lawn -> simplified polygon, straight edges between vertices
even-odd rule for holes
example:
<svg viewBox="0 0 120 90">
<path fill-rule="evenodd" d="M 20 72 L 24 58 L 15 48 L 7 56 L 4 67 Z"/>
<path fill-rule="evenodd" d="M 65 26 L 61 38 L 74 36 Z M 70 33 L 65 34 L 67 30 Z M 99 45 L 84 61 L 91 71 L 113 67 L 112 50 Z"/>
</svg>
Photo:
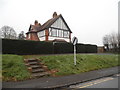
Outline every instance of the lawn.
<svg viewBox="0 0 120 90">
<path fill-rule="evenodd" d="M 25 59 L 21 56 L 17 55 L 2 55 L 2 74 L 3 78 L 2 76 L 3 80 L 4 81 L 8 81 L 13 80 L 11 81 L 24 80 L 30 78 L 30 73 L 28 72 L 23 60 Z"/>
<path fill-rule="evenodd" d="M 58 76 L 65 75 L 76 74 L 89 71 L 94 70 L 105 68 L 114 67 L 114 66 L 118 66 L 118 55 L 100 55 L 90 54 L 92 55 L 88 54 L 77 54 L 77 64 L 75 67 L 74 64 L 73 55 L 62 55 L 46 56 L 25 56 L 25 58 L 36 57 L 43 60 L 41 61 L 46 64 L 44 65 L 47 65 L 50 70 L 54 70 L 59 71 L 54 74 Z"/>
<path fill-rule="evenodd" d="M 78 74 L 80 73 L 89 71 L 94 70 L 105 68 L 114 67 L 114 66 L 118 66 L 118 55 L 106 55 L 86 54 L 77 54 L 77 64 L 75 67 L 74 64 L 73 55 L 48 55 L 42 56 L 44 55 L 2 55 L 2 69 L 3 81 L 11 81 L 25 80 L 30 78 L 31 77 L 30 74 L 27 69 L 23 60 L 25 59 L 23 58 L 37 58 L 41 59 L 43 63 L 47 66 L 51 73 L 52 70 L 53 71 L 55 72 L 51 74 L 55 76 L 61 76 L 74 74 Z"/>
</svg>

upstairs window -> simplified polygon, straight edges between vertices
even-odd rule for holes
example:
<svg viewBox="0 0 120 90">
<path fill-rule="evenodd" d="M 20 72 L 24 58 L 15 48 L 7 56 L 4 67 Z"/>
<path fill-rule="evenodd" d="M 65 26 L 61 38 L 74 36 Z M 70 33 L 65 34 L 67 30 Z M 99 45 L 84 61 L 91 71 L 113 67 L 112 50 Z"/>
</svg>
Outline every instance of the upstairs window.
<svg viewBox="0 0 120 90">
<path fill-rule="evenodd" d="M 69 38 L 69 31 L 65 30 L 58 29 L 54 28 L 50 28 L 49 31 L 49 36 L 57 37 L 64 38 Z"/>
<path fill-rule="evenodd" d="M 51 31 L 51 36 L 57 36 L 57 29 L 53 29 L 53 27 Z"/>
<path fill-rule="evenodd" d="M 68 31 L 64 31 L 63 35 L 64 33 L 64 37 L 68 38 L 69 36 L 69 32 Z"/>
<path fill-rule="evenodd" d="M 63 37 L 63 30 L 58 30 L 58 37 Z"/>
</svg>

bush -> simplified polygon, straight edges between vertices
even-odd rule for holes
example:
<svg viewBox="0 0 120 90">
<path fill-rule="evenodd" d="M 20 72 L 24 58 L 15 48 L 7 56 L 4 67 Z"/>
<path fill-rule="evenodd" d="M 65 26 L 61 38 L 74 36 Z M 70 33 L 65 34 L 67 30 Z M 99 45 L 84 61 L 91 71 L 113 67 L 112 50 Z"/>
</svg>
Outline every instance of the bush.
<svg viewBox="0 0 120 90">
<path fill-rule="evenodd" d="M 22 55 L 29 54 L 53 54 L 53 44 L 49 42 L 32 41 L 24 40 L 14 40 L 6 39 L 2 39 L 2 47 L 3 45 L 2 52 L 4 54 L 24 54 Z"/>
<path fill-rule="evenodd" d="M 2 39 L 2 53 L 5 54 L 17 54 L 24 55 L 39 54 L 62 54 L 69 53 L 73 53 L 73 44 L 71 43 L 56 43 L 50 42 L 36 41 L 20 40 L 3 39 Z M 96 45 L 84 44 L 79 44 L 79 42 L 76 46 L 77 51 L 75 52 L 80 53 L 97 53 L 97 47 Z"/>
<path fill-rule="evenodd" d="M 54 46 L 54 53 L 57 54 L 72 53 L 73 53 L 73 45 L 70 43 L 55 43 Z"/>
<path fill-rule="evenodd" d="M 86 51 L 85 45 L 83 44 L 77 44 L 76 47 L 76 52 L 79 53 L 85 53 Z"/>
<path fill-rule="evenodd" d="M 86 44 L 85 47 L 85 53 L 97 53 L 97 46 L 95 45 Z"/>
</svg>

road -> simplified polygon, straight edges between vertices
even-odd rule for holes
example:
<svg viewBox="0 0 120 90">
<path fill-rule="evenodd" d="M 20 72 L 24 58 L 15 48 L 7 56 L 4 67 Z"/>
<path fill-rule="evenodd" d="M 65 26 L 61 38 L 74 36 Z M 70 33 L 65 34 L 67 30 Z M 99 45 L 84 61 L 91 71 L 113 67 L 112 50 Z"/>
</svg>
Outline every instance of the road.
<svg viewBox="0 0 120 90">
<path fill-rule="evenodd" d="M 90 81 L 82 83 L 75 85 L 70 86 L 70 88 L 118 88 L 119 87 L 118 84 L 118 77 L 120 80 L 120 74 L 115 74 L 117 75 L 114 75 L 110 77 L 106 77 L 95 80 Z"/>
</svg>

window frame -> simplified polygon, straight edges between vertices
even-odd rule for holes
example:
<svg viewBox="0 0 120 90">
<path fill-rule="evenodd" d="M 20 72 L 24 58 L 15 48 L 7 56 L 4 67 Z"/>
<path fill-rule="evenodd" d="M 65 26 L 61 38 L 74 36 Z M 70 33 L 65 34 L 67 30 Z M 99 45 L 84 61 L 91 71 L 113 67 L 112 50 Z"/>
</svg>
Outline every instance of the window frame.
<svg viewBox="0 0 120 90">
<path fill-rule="evenodd" d="M 57 29 L 52 28 L 51 32 L 51 36 L 56 37 L 57 37 Z"/>
<path fill-rule="evenodd" d="M 65 38 L 69 38 L 69 32 L 64 30 L 63 33 L 63 37 Z M 66 36 L 65 34 L 66 31 Z"/>
<path fill-rule="evenodd" d="M 41 31 L 37 33 L 38 35 L 38 37 L 44 37 L 45 35 L 45 30 Z M 43 35 L 40 35 L 40 32 L 43 32 Z"/>
<path fill-rule="evenodd" d="M 69 31 L 67 30 L 57 28 L 51 27 L 50 26 L 49 32 L 49 36 L 54 37 L 65 38 L 69 38 Z M 52 31 L 53 29 L 56 30 L 56 35 L 53 35 Z M 64 32 L 68 32 L 67 33 L 68 36 L 64 36 Z M 60 32 L 61 30 L 61 35 L 59 34 Z"/>
</svg>

